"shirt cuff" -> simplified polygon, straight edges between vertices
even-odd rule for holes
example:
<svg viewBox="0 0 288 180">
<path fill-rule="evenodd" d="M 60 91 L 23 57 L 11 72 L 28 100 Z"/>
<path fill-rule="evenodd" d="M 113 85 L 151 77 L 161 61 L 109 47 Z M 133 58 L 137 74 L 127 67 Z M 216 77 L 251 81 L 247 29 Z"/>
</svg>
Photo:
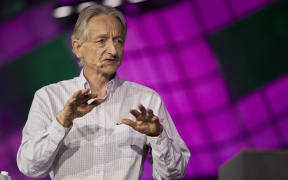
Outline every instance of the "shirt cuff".
<svg viewBox="0 0 288 180">
<path fill-rule="evenodd" d="M 155 137 L 147 136 L 147 138 L 149 141 L 152 149 L 157 152 L 161 152 L 164 148 L 167 148 L 167 146 L 169 139 L 167 134 L 164 128 L 162 132 L 159 136 Z"/>
<path fill-rule="evenodd" d="M 50 127 L 48 128 L 48 132 L 51 138 L 52 142 L 56 145 L 58 145 L 68 133 L 69 132 L 71 128 L 67 128 L 63 127 L 56 119 L 50 124 Z"/>
</svg>

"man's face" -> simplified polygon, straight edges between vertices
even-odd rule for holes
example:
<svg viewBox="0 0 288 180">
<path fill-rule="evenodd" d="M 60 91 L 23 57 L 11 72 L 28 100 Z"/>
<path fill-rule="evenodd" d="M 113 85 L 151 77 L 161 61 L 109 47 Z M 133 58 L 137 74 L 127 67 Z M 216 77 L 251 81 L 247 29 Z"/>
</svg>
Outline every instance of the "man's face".
<svg viewBox="0 0 288 180">
<path fill-rule="evenodd" d="M 87 29 L 88 34 L 87 39 L 83 44 L 78 46 L 78 50 L 75 51 L 77 56 L 84 61 L 84 69 L 87 68 L 103 75 L 111 75 L 116 72 L 121 63 L 123 55 L 124 38 L 122 25 L 116 18 L 105 14 L 101 14 L 93 17 L 89 20 L 88 24 Z M 74 49 L 74 43 L 73 46 Z"/>
</svg>

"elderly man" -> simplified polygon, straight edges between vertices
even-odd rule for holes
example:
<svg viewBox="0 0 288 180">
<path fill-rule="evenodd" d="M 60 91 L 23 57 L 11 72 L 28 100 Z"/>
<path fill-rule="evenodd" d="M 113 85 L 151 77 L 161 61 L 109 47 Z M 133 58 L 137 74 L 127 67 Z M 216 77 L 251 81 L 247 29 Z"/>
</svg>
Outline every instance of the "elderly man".
<svg viewBox="0 0 288 180">
<path fill-rule="evenodd" d="M 21 172 L 30 177 L 42 177 L 50 174 L 51 179 L 58 180 L 76 180 L 80 179 L 95 180 L 99 179 L 108 180 L 134 180 L 142 178 L 143 163 L 147 154 L 149 146 L 152 150 L 153 174 L 154 179 L 181 179 L 184 175 L 190 153 L 177 131 L 168 112 L 159 95 L 149 88 L 118 78 L 116 72 L 121 63 L 126 33 L 126 24 L 122 13 L 113 8 L 100 5 L 93 5 L 83 10 L 78 19 L 72 37 L 72 43 L 73 51 L 80 60 L 83 68 L 79 77 L 46 86 L 36 92 L 23 133 L 22 142 L 17 155 L 17 163 Z"/>
</svg>

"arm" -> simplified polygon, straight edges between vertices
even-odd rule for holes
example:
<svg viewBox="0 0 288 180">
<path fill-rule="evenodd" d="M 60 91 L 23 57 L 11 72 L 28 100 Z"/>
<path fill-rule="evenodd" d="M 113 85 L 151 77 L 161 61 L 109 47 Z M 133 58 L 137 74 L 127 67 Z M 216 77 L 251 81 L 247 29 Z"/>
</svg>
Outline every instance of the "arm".
<svg viewBox="0 0 288 180">
<path fill-rule="evenodd" d="M 152 106 L 158 116 L 154 115 L 153 110 L 148 108 L 146 109 L 141 103 L 138 107 L 140 112 L 134 109 L 130 110 L 130 113 L 136 118 L 136 122 L 129 119 L 123 119 L 122 122 L 130 126 L 135 130 L 142 133 L 147 135 L 147 145 L 151 146 L 152 150 L 153 168 L 153 177 L 158 180 L 165 179 L 180 179 L 184 176 L 186 167 L 188 163 L 190 156 L 189 150 L 179 135 L 171 118 L 164 104 L 159 96 L 155 97 L 150 104 Z"/>
<path fill-rule="evenodd" d="M 21 172 L 26 175 L 30 177 L 40 177 L 47 176 L 55 158 L 62 141 L 69 130 L 65 128 L 55 120 L 57 117 L 51 117 L 48 107 L 43 98 L 43 97 L 48 96 L 42 92 L 36 92 L 30 110 L 27 121 L 23 130 L 22 142 L 17 154 L 17 164 Z"/>
<path fill-rule="evenodd" d="M 154 179 L 160 180 L 165 179 L 165 180 L 170 179 L 181 179 L 185 175 L 185 171 L 190 157 L 190 153 L 189 150 L 179 135 L 171 118 L 165 106 L 162 101 L 161 102 L 158 114 L 160 121 L 164 128 L 161 134 L 157 137 L 147 136 L 147 144 L 152 147 L 153 170 L 153 175 Z"/>
<path fill-rule="evenodd" d="M 29 114 L 26 124 L 23 130 L 22 142 L 17 154 L 17 163 L 21 172 L 26 175 L 32 177 L 42 177 L 47 175 L 52 167 L 55 158 L 61 145 L 63 140 L 73 124 L 73 120 L 78 117 L 82 117 L 103 101 L 101 100 L 94 100 L 92 103 L 88 104 L 89 99 L 96 98 L 97 95 L 89 94 L 89 89 L 76 91 L 67 102 L 62 110 L 58 112 L 57 117 L 53 117 L 50 107 L 48 103 L 49 99 L 47 95 L 44 91 L 40 91 L 36 92 Z"/>
</svg>

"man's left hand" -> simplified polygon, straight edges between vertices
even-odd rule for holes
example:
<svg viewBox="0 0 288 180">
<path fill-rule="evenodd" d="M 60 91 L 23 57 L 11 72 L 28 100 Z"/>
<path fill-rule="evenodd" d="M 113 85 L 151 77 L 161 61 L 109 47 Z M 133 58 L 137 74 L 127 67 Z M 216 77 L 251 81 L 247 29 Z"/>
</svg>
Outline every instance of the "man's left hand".
<svg viewBox="0 0 288 180">
<path fill-rule="evenodd" d="M 158 117 L 154 115 L 152 110 L 148 108 L 147 109 L 141 104 L 139 104 L 138 107 L 140 111 L 140 113 L 138 110 L 134 109 L 130 110 L 130 112 L 136 119 L 136 121 L 133 121 L 129 119 L 123 119 L 122 122 L 123 123 L 131 127 L 135 130 L 141 133 L 145 134 L 149 136 L 155 137 L 160 135 L 161 134 L 163 130 L 163 126 L 160 124 L 159 119 Z"/>
</svg>

